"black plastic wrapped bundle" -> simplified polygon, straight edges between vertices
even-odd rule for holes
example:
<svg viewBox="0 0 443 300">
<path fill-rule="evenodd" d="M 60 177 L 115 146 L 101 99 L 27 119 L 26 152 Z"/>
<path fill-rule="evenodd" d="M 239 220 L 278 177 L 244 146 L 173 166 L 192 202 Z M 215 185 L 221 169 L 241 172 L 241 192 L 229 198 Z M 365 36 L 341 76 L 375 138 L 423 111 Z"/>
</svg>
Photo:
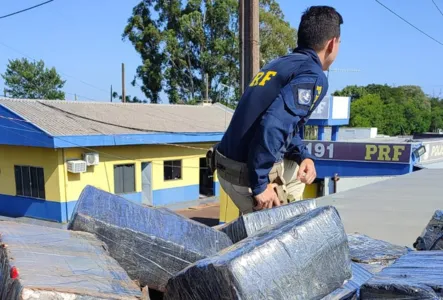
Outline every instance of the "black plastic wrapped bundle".
<svg viewBox="0 0 443 300">
<path fill-rule="evenodd" d="M 305 213 L 314 209 L 317 207 L 315 200 L 305 200 L 303 201 L 299 201 L 278 207 L 255 212 L 244 215 L 233 221 L 222 226 L 219 229 L 227 234 L 231 239 L 235 243 L 253 235 L 262 229 L 269 226 L 283 221 L 295 216 Z"/>
<path fill-rule="evenodd" d="M 430 221 L 420 237 L 419 236 L 414 244 L 414 248 L 420 251 L 427 250 L 443 250 L 443 210 L 437 210 Z"/>
<path fill-rule="evenodd" d="M 392 264 L 395 260 L 409 252 L 409 250 L 407 247 L 395 245 L 388 242 L 371 238 L 365 235 L 359 234 L 349 234 L 348 237 L 350 252 L 351 259 L 355 262 L 369 264 L 378 264 L 382 266 L 386 266 Z"/>
<path fill-rule="evenodd" d="M 411 252 L 401 257 L 393 264 L 374 276 L 361 287 L 361 299 L 441 299 L 443 296 L 442 292 L 443 282 L 443 251 L 421 251 L 419 252 Z"/>
<path fill-rule="evenodd" d="M 37 299 L 44 300 L 67 299 L 85 300 L 100 299 L 130 300 L 147 299 L 147 296 L 143 297 L 139 287 L 132 281 L 123 269 L 109 254 L 105 249 L 104 243 L 91 234 L 82 232 L 76 232 L 53 228 L 15 222 L 0 221 L 1 238 L 0 257 L 0 299 L 9 300 Z M 11 273 L 12 266 L 18 270 L 18 277 L 14 279 Z"/>
<path fill-rule="evenodd" d="M 358 299 L 360 292 L 360 287 L 372 277 L 372 274 L 359 264 L 355 263 L 352 263 L 352 275 L 351 279 L 347 281 L 344 285 L 322 299 L 323 300 L 343 300 Z"/>
<path fill-rule="evenodd" d="M 90 186 L 84 189 L 74 210 L 73 216 L 68 228 L 72 230 L 83 231 L 93 233 L 107 244 L 110 253 L 128 273 L 132 279 L 138 281 L 141 286 L 146 286 L 156 290 L 163 291 L 168 279 L 177 272 L 194 262 L 212 255 L 233 244 L 226 234 L 166 210 L 147 207 L 142 206 L 118 196 L 108 193 Z"/>
<path fill-rule="evenodd" d="M 320 299 L 342 286 L 345 281 L 350 278 L 352 273 L 347 240 L 343 225 L 335 208 L 329 206 L 319 208 L 301 215 L 271 226 L 252 237 L 247 238 L 209 258 L 196 262 L 171 278 L 168 283 L 165 295 L 165 300 L 214 300 L 249 299 L 253 300 L 268 299 Z"/>
</svg>

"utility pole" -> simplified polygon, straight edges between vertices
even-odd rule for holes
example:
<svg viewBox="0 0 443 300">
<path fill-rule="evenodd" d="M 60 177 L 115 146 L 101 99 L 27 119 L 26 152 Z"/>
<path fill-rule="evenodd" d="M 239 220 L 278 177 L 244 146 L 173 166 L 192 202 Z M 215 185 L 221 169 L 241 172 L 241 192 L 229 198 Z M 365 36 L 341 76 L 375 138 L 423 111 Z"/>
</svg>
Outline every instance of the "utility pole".
<svg viewBox="0 0 443 300">
<path fill-rule="evenodd" d="M 259 63 L 259 0 L 239 0 L 239 10 L 240 54 L 240 89 L 242 94 L 254 76 L 258 73 L 260 64 Z"/>
<path fill-rule="evenodd" d="M 75 97 L 75 101 L 77 101 L 77 95 L 75 94 L 74 93 Z"/>
<path fill-rule="evenodd" d="M 124 103 L 126 102 L 125 87 L 125 67 L 123 62 L 122 65 L 122 102 Z"/>
<path fill-rule="evenodd" d="M 113 96 L 113 88 L 111 84 L 110 93 L 110 102 L 112 102 Z"/>
<path fill-rule="evenodd" d="M 205 75 L 205 100 L 208 101 L 209 99 L 209 80 L 207 72 Z"/>
</svg>

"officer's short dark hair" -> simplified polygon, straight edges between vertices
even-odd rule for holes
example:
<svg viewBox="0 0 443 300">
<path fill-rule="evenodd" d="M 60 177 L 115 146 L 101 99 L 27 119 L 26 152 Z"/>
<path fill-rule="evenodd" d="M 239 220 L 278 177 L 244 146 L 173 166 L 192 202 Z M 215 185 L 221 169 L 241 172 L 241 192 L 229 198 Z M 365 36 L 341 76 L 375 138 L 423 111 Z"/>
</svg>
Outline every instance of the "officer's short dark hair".
<svg viewBox="0 0 443 300">
<path fill-rule="evenodd" d="M 298 46 L 310 48 L 316 51 L 322 50 L 328 40 L 336 37 L 340 37 L 340 25 L 343 24 L 343 18 L 333 7 L 325 6 L 311 6 L 302 15 L 298 31 Z"/>
</svg>

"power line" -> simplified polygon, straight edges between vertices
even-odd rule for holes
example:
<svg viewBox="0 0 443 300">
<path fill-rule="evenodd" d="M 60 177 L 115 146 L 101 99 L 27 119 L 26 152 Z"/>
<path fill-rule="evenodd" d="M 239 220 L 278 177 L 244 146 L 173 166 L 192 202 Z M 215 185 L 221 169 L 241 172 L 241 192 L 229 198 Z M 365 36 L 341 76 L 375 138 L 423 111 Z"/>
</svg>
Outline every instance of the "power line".
<svg viewBox="0 0 443 300">
<path fill-rule="evenodd" d="M 51 2 L 55 0 L 50 0 L 45 2 L 44 2 L 28 8 L 18 11 L 2 16 L 0 16 L 0 19 L 6 18 L 23 12 L 31 10 L 38 7 L 42 6 Z"/>
<path fill-rule="evenodd" d="M 443 43 L 439 41 L 414 25 L 396 13 L 391 9 L 384 5 L 384 4 L 377 0 L 374 0 L 386 9 L 408 24 L 426 36 L 433 40 L 439 44 L 443 46 Z"/>
<path fill-rule="evenodd" d="M 443 17 L 443 12 L 442 11 L 439 7 L 434 0 L 432 0 L 432 1 L 434 5 L 440 13 Z"/>
</svg>

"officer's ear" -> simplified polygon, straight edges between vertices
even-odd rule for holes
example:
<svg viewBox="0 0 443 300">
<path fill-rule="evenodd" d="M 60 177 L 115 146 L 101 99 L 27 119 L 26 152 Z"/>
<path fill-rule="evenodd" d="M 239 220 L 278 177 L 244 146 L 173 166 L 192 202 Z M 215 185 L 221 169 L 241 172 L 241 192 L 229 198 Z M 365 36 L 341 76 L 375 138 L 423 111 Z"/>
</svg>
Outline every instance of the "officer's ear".
<svg viewBox="0 0 443 300">
<path fill-rule="evenodd" d="M 339 43 L 340 43 L 340 39 L 339 37 L 335 37 L 329 40 L 328 41 L 326 47 L 326 52 L 329 54 L 337 52 Z"/>
</svg>

